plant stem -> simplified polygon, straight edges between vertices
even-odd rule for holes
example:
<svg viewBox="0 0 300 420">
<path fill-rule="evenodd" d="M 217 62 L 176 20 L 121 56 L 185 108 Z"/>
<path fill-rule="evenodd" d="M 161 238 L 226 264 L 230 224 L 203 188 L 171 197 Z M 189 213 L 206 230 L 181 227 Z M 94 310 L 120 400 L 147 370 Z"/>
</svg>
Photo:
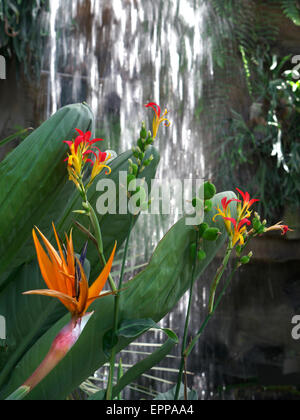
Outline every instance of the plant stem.
<svg viewBox="0 0 300 420">
<path fill-rule="evenodd" d="M 216 302 L 212 310 L 207 316 L 201 326 L 199 330 L 194 338 L 186 349 L 184 353 L 185 357 L 188 357 L 191 352 L 195 346 L 197 342 L 201 336 L 203 332 L 210 320 L 213 316 L 221 302 L 224 295 L 229 286 L 234 275 L 237 271 L 239 267 L 239 264 L 237 263 L 231 274 L 228 277 L 226 281 L 225 285 L 216 301 Z"/>
<path fill-rule="evenodd" d="M 193 266 L 191 278 L 191 281 L 189 293 L 189 299 L 188 306 L 185 323 L 183 342 L 182 344 L 181 359 L 179 371 L 177 380 L 177 384 L 175 394 L 174 400 L 178 400 L 182 379 L 185 363 L 185 358 L 184 351 L 187 345 L 188 328 L 189 326 L 190 314 L 192 305 L 193 291 L 195 280 L 195 275 L 197 259 L 198 237 L 198 231 L 196 234 L 196 251 Z"/>
<path fill-rule="evenodd" d="M 217 271 L 216 275 L 212 284 L 210 295 L 209 306 L 209 313 L 213 312 L 215 297 L 217 288 L 225 270 L 228 264 L 232 251 L 233 250 L 231 241 L 230 241 L 227 248 L 225 256 L 221 265 Z"/>
<path fill-rule="evenodd" d="M 103 266 L 104 268 L 107 263 L 104 253 L 102 237 L 100 225 L 98 219 L 94 210 L 90 203 L 87 200 L 85 204 L 86 204 L 88 208 L 89 213 L 89 217 L 91 221 L 94 230 L 96 242 L 97 242 L 97 246 L 98 252 Z M 110 273 L 109 274 L 108 278 L 112 291 L 116 292 L 117 288 L 115 283 Z"/>
<path fill-rule="evenodd" d="M 119 290 L 123 289 L 122 288 L 124 278 L 125 268 L 130 238 L 134 222 L 134 216 L 130 214 L 130 225 L 125 245 L 125 248 L 123 256 L 121 271 L 119 285 Z M 112 400 L 113 380 L 114 375 L 115 363 L 117 351 L 116 346 L 112 350 L 110 361 L 110 370 L 107 388 L 106 396 L 106 400 Z M 113 330 L 115 334 L 118 328 L 119 316 L 120 297 L 120 293 L 117 293 L 115 297 L 114 315 L 114 319 Z"/>
</svg>

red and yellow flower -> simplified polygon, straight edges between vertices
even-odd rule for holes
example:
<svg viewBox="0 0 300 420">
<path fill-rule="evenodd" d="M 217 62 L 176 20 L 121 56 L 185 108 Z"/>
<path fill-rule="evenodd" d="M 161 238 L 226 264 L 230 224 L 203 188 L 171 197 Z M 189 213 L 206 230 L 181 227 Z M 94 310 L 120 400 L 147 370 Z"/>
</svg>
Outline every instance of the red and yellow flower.
<svg viewBox="0 0 300 420">
<path fill-rule="evenodd" d="M 71 141 L 63 141 L 69 146 L 70 152 L 66 160 L 68 163 L 68 167 L 69 179 L 73 181 L 78 188 L 83 175 L 84 166 L 88 160 L 88 156 L 92 153 L 91 149 L 95 147 L 94 143 L 104 140 L 102 139 L 91 139 L 92 133 L 89 131 L 85 133 L 82 130 L 76 129 L 78 135 L 75 140 Z"/>
<path fill-rule="evenodd" d="M 106 172 L 107 175 L 111 173 L 111 168 L 107 165 L 106 164 L 111 158 L 111 153 L 101 152 L 101 150 L 96 147 L 95 147 L 98 151 L 99 152 L 95 152 L 92 150 L 88 151 L 95 156 L 95 161 L 91 160 L 93 159 L 88 158 L 87 161 L 91 163 L 93 169 L 92 170 L 91 179 L 90 177 L 89 185 L 91 184 L 97 175 L 101 173 L 104 168 L 105 168 L 109 171 Z"/>
<path fill-rule="evenodd" d="M 168 127 L 172 124 L 171 123 L 166 117 L 166 116 L 168 113 L 167 109 L 166 108 L 163 114 L 162 114 L 160 106 L 153 102 L 151 102 L 144 106 L 147 108 L 151 108 L 154 110 L 155 114 L 153 122 L 153 138 L 156 138 L 159 127 L 162 122 L 165 122 L 165 126 Z"/>
<path fill-rule="evenodd" d="M 238 205 L 238 207 L 237 211 L 240 218 L 243 217 L 250 217 L 251 213 L 250 208 L 254 203 L 260 201 L 259 199 L 250 199 L 250 196 L 248 192 L 244 192 L 237 188 L 236 189 L 242 197 L 243 199 L 243 205 L 241 206 Z"/>
<path fill-rule="evenodd" d="M 241 201 L 237 199 L 227 199 L 227 197 L 224 197 L 221 201 L 222 206 L 222 210 L 219 206 L 217 209 L 217 213 L 213 218 L 213 220 L 214 222 L 217 216 L 221 216 L 223 218 L 226 229 L 228 234 L 230 235 L 231 233 L 232 228 L 231 227 L 231 223 L 228 219 L 232 218 L 231 217 L 231 214 L 229 204 L 232 202 L 236 202 L 241 203 Z"/>
<path fill-rule="evenodd" d="M 266 232 L 273 231 L 278 231 L 278 230 L 282 232 L 281 234 L 284 235 L 289 231 L 293 231 L 294 230 L 290 229 L 288 225 L 284 225 L 282 221 L 281 221 L 268 228 L 266 228 Z"/>
<path fill-rule="evenodd" d="M 244 218 L 238 221 L 233 218 L 229 218 L 225 217 L 224 219 L 227 223 L 228 221 L 233 225 L 233 229 L 231 226 L 230 232 L 230 236 L 232 244 L 232 246 L 235 246 L 239 240 L 239 245 L 244 245 L 245 242 L 244 237 L 247 232 L 247 226 L 251 226 L 251 222 L 248 218 Z"/>
<path fill-rule="evenodd" d="M 250 207 L 256 202 L 260 200 L 256 199 L 251 199 L 248 192 L 245 193 L 237 188 L 237 190 L 243 198 L 243 201 L 236 199 L 227 199 L 227 197 L 223 198 L 221 202 L 223 209 L 217 208 L 217 213 L 213 219 L 214 222 L 217 216 L 221 216 L 222 217 L 229 237 L 233 247 L 239 242 L 240 245 L 243 245 L 245 241 L 245 237 L 247 233 L 247 226 L 251 226 L 251 221 L 248 219 L 251 215 Z M 230 209 L 229 204 L 232 202 L 237 202 L 237 218 L 235 219 L 231 217 Z"/>
</svg>

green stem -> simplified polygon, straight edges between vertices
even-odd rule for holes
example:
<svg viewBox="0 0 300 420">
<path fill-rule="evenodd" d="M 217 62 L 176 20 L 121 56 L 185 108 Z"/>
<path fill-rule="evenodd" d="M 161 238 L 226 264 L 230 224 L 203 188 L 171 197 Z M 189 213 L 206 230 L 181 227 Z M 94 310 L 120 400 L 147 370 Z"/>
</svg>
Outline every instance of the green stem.
<svg viewBox="0 0 300 420">
<path fill-rule="evenodd" d="M 114 373 L 117 350 L 116 345 L 112 350 L 110 361 L 110 370 L 107 388 L 106 396 L 106 400 L 112 400 L 113 382 Z M 126 241 L 123 257 L 121 270 L 119 286 L 119 290 L 123 289 L 122 288 L 124 278 L 125 268 L 130 239 L 133 226 L 134 222 L 134 217 L 132 214 L 130 217 L 130 225 Z M 114 319 L 113 330 L 115 334 L 118 328 L 119 316 L 120 297 L 120 293 L 117 293 L 115 297 L 114 315 Z"/>
<path fill-rule="evenodd" d="M 210 295 L 209 306 L 209 313 L 213 312 L 215 297 L 217 288 L 225 270 L 228 264 L 232 251 L 233 250 L 231 241 L 230 241 L 227 248 L 225 256 L 221 265 L 217 271 L 216 275 L 212 284 Z"/>
<path fill-rule="evenodd" d="M 225 285 L 216 301 L 216 302 L 212 310 L 207 316 L 196 335 L 184 352 L 185 357 L 188 357 L 191 352 L 195 346 L 197 342 L 201 336 L 204 330 L 213 316 L 220 304 L 224 295 L 228 288 L 230 284 L 233 277 L 237 271 L 240 265 L 237 263 L 231 274 L 228 277 L 225 283 Z"/>
<path fill-rule="evenodd" d="M 93 208 L 89 202 L 87 200 L 86 205 L 88 206 L 89 216 L 93 227 L 99 250 L 100 254 L 103 254 L 103 244 L 102 235 L 99 222 L 95 212 Z"/>
<path fill-rule="evenodd" d="M 89 202 L 86 202 L 87 205 L 89 210 L 89 215 L 94 231 L 97 244 L 98 252 L 103 266 L 104 268 L 107 263 L 107 262 L 104 254 L 102 236 L 100 225 L 97 217 L 95 212 L 93 208 Z M 115 283 L 110 273 L 108 277 L 108 278 L 112 291 L 117 291 L 117 288 Z"/>
<path fill-rule="evenodd" d="M 196 238 L 196 252 L 192 271 L 190 288 L 189 293 L 189 299 L 186 317 L 185 323 L 184 334 L 182 345 L 181 358 L 180 366 L 177 380 L 177 384 L 175 394 L 174 400 L 178 400 L 182 379 L 185 363 L 185 356 L 184 352 L 186 348 L 187 344 L 188 329 L 189 325 L 191 308 L 192 306 L 193 292 L 195 281 L 195 275 L 197 259 L 198 237 L 198 233 L 197 231 Z"/>
</svg>

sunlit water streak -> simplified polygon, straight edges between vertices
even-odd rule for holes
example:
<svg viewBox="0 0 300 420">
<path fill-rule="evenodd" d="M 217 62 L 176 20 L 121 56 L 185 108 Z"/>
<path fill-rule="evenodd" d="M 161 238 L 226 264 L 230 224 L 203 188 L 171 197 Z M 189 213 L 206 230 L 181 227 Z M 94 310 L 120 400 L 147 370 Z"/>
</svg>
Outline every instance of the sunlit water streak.
<svg viewBox="0 0 300 420">
<path fill-rule="evenodd" d="M 161 163 L 156 177 L 162 180 L 204 178 L 207 171 L 204 150 L 206 143 L 201 125 L 196 117 L 200 112 L 204 73 L 213 76 L 210 40 L 202 34 L 208 10 L 202 0 L 153 1 L 89 0 L 51 0 L 50 25 L 50 57 L 49 76 L 50 84 L 48 114 L 55 112 L 58 108 L 68 103 L 86 101 L 91 107 L 96 117 L 96 127 L 103 132 L 109 148 L 114 149 L 119 153 L 129 149 L 138 138 L 141 121 L 151 122 L 153 114 L 142 106 L 152 100 L 168 108 L 172 126 L 168 129 L 161 127 L 157 145 L 161 155 Z M 141 216 L 133 236 L 138 237 L 131 250 L 131 265 L 135 266 L 138 262 L 135 257 L 144 248 L 148 258 L 158 242 L 168 230 L 181 216 L 175 208 L 174 213 L 166 219 L 153 216 Z M 178 307 L 178 313 L 170 315 L 162 322 L 171 328 L 183 323 L 188 297 L 184 296 Z M 207 293 L 204 288 L 201 298 L 197 296 L 195 304 L 205 308 Z M 163 340 L 161 333 L 156 333 L 155 338 Z"/>
</svg>

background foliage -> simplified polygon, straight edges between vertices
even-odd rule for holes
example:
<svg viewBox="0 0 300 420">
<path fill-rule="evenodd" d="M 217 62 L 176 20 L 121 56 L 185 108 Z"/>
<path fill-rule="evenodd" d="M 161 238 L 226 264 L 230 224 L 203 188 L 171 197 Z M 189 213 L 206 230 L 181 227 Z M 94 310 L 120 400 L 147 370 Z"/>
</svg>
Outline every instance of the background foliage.
<svg viewBox="0 0 300 420">
<path fill-rule="evenodd" d="M 9 57 L 16 57 L 18 63 L 23 65 L 25 73 L 29 75 L 29 70 L 32 66 L 38 76 L 41 66 L 44 43 L 47 37 L 48 25 L 47 20 L 43 18 L 43 12 L 48 10 L 49 5 L 48 0 L 0 0 L 0 54 Z"/>
<path fill-rule="evenodd" d="M 216 133 L 217 143 L 213 153 L 217 156 L 217 164 L 214 169 L 214 174 L 221 188 L 247 183 L 252 194 L 261 197 L 260 212 L 273 221 L 283 216 L 286 205 L 300 206 L 300 188 L 298 176 L 300 160 L 299 155 L 299 122 L 299 87 L 297 80 L 298 75 L 291 71 L 294 66 L 291 61 L 293 55 L 283 54 L 282 49 L 278 48 L 280 24 L 288 18 L 291 26 L 300 26 L 300 5 L 298 0 L 279 0 L 260 2 L 253 0 L 212 0 L 211 19 L 208 26 L 213 43 L 213 56 L 215 73 L 213 90 L 218 92 L 213 104 L 214 110 L 211 126 Z M 212 20 L 219 22 L 212 30 Z"/>
</svg>

